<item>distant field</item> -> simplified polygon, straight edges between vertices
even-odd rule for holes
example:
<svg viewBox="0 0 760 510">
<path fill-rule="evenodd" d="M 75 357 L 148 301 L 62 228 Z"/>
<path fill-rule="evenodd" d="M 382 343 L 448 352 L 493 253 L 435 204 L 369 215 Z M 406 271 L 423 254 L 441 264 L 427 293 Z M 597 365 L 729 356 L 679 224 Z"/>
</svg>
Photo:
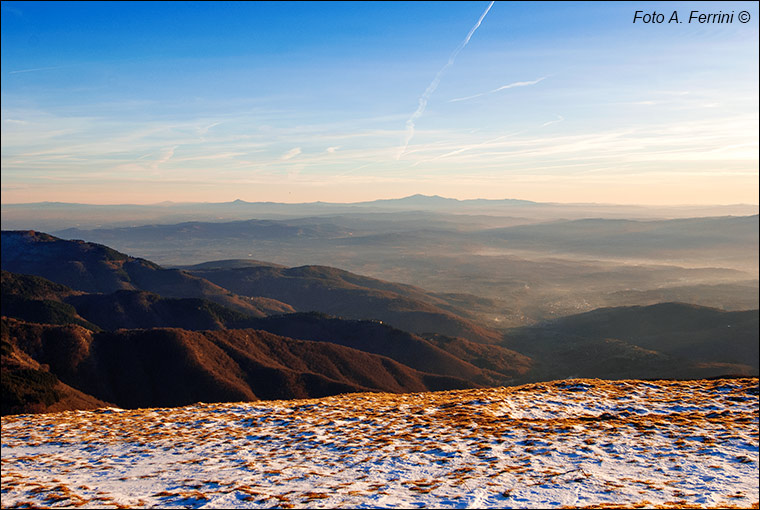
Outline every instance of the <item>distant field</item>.
<svg viewBox="0 0 760 510">
<path fill-rule="evenodd" d="M 758 508 L 758 378 L 686 381 L 606 381 L 579 379 L 514 387 L 411 394 L 347 394 L 323 399 L 198 405 L 168 409 L 74 411 L 40 415 L 2 417 L 2 503 L 4 507 L 158 507 L 207 508 L 252 507 L 338 508 L 342 507 L 529 508 L 569 507 Z"/>
</svg>

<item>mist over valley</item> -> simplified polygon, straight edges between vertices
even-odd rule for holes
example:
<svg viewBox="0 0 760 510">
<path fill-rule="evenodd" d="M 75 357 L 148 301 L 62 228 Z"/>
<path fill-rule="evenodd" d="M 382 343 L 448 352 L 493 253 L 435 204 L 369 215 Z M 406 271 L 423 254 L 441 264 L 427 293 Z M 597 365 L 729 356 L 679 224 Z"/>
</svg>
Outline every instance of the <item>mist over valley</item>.
<svg viewBox="0 0 760 510">
<path fill-rule="evenodd" d="M 20 378 L 8 386 L 15 396 L 3 411 L 58 409 L 74 390 L 96 401 L 131 407 L 191 404 L 195 399 L 220 401 L 308 397 L 352 391 L 419 391 L 519 384 L 572 377 L 629 378 L 697 378 L 730 375 L 757 375 L 758 291 L 758 215 L 657 219 L 658 211 L 636 208 L 638 218 L 529 218 L 527 209 L 542 204 L 502 201 L 469 213 L 463 202 L 431 197 L 414 198 L 345 205 L 342 214 L 274 219 L 170 223 L 90 229 L 71 227 L 49 234 L 26 230 L 2 231 L 4 366 Z M 107 385 L 99 371 L 128 359 L 122 353 L 157 343 L 164 350 L 144 352 Z M 184 360 L 171 374 L 178 386 L 161 397 L 149 388 L 167 373 L 162 358 Z M 41 374 L 48 374 L 67 388 L 51 386 L 36 397 L 23 388 Z M 179 391 L 182 379 L 202 377 L 205 390 Z M 68 338 L 75 352 L 60 359 L 54 338 Z M 256 204 L 271 214 L 297 206 Z"/>
</svg>

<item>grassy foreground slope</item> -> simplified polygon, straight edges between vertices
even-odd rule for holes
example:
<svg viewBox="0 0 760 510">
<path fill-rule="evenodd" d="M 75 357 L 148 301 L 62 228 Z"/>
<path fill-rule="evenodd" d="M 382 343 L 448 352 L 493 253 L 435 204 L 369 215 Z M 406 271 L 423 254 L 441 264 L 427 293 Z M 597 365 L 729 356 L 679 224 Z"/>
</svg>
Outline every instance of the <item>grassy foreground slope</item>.
<svg viewBox="0 0 760 510">
<path fill-rule="evenodd" d="M 410 394 L 362 393 L 307 400 L 192 405 L 187 407 L 130 410 L 106 409 L 98 411 L 3 417 L 2 480 L 4 506 L 105 506 L 181 508 L 195 507 L 400 508 L 756 508 L 758 504 L 758 378 L 679 381 L 607 381 L 580 379 L 513 387 Z"/>
</svg>

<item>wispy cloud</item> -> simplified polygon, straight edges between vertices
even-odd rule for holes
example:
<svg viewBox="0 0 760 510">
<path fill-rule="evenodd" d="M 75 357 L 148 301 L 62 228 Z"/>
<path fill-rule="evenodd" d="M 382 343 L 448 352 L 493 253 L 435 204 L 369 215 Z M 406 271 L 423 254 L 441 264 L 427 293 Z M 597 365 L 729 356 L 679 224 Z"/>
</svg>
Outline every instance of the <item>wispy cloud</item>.
<svg viewBox="0 0 760 510">
<path fill-rule="evenodd" d="M 208 131 L 212 128 L 221 124 L 223 123 L 221 121 L 217 121 L 205 126 L 199 127 L 198 130 L 199 134 L 202 136 L 208 133 Z"/>
<path fill-rule="evenodd" d="M 466 37 L 452 53 L 449 58 L 447 63 L 440 69 L 432 81 L 419 99 L 417 109 L 406 122 L 406 131 L 404 143 L 398 154 L 396 159 L 400 159 L 404 154 L 414 134 L 416 120 L 424 113 L 429 99 L 437 88 L 444 73 L 454 62 L 459 53 L 464 49 L 479 26 L 495 2 L 491 1 L 476 23 L 471 29 Z"/>
<path fill-rule="evenodd" d="M 439 144 L 417 147 L 415 153 L 418 157 L 414 167 L 440 175 L 456 174 L 460 168 L 469 168 L 468 175 L 496 171 L 509 174 L 530 169 L 548 168 L 558 174 L 572 174 L 580 169 L 597 170 L 601 172 L 666 171 L 676 173 L 697 168 L 701 172 L 716 168 L 716 164 L 728 171 L 757 172 L 757 128 L 741 131 L 736 126 L 748 126 L 748 116 L 719 118 L 686 124 L 672 123 L 639 125 L 617 130 L 571 131 L 541 135 L 537 128 L 564 121 L 561 117 L 533 128 L 488 139 L 463 144 L 463 134 L 459 131 L 448 138 L 448 146 Z"/>
<path fill-rule="evenodd" d="M 466 145 L 434 157 L 429 159 L 420 159 L 411 166 L 416 166 L 421 164 L 446 158 L 460 154 L 467 151 L 488 147 L 493 147 L 496 141 L 497 142 L 520 135 L 530 131 L 535 128 L 527 128 L 522 130 L 513 132 L 503 135 L 481 142 Z M 557 119 L 545 122 L 536 128 L 538 129 L 561 122 L 565 119 L 561 115 L 557 115 Z"/>
<path fill-rule="evenodd" d="M 449 100 L 449 102 L 455 102 L 464 101 L 472 99 L 504 90 L 517 87 L 529 86 L 534 85 L 546 79 L 545 76 L 532 81 L 524 81 L 511 83 L 486 92 L 475 94 L 473 95 Z"/>
<path fill-rule="evenodd" d="M 302 151 L 300 147 L 296 147 L 286 152 L 286 153 L 282 155 L 280 159 L 283 160 L 288 160 L 293 158 L 297 156 L 302 153 Z"/>
<path fill-rule="evenodd" d="M 557 115 L 558 118 L 554 120 L 543 123 L 540 127 L 544 127 L 561 122 L 565 120 L 561 115 Z"/>
<path fill-rule="evenodd" d="M 337 146 L 330 146 L 332 147 L 328 147 L 326 150 L 327 153 L 334 153 L 341 147 Z"/>
<path fill-rule="evenodd" d="M 227 152 L 225 153 L 221 153 L 202 155 L 194 155 L 182 158 L 175 158 L 175 161 L 180 162 L 215 160 L 222 160 L 244 156 L 249 154 L 249 152 Z"/>
<path fill-rule="evenodd" d="M 151 164 L 151 169 L 156 170 L 163 164 L 167 162 L 174 157 L 175 151 L 177 149 L 177 145 L 163 150 L 160 157 Z"/>
</svg>

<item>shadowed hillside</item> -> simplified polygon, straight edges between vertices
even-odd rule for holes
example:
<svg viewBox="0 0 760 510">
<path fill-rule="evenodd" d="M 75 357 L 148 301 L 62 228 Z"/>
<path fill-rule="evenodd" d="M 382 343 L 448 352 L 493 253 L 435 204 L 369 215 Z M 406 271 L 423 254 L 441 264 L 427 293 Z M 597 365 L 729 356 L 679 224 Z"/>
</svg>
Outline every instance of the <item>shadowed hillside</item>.
<svg viewBox="0 0 760 510">
<path fill-rule="evenodd" d="M 635 378 L 706 377 L 730 374 L 758 375 L 758 310 L 731 312 L 681 303 L 662 303 L 655 305 L 598 309 L 591 312 L 565 317 L 533 326 L 513 329 L 506 333 L 502 345 L 532 357 L 537 362 L 529 376 L 538 379 L 571 377 L 580 373 L 584 377 L 621 378 L 636 374 Z"/>
<path fill-rule="evenodd" d="M 0 414 L 36 413 L 53 412 L 76 409 L 94 409 L 110 405 L 110 404 L 86 394 L 60 381 L 58 377 L 49 371 L 47 365 L 42 365 L 26 353 L 18 348 L 15 342 L 6 339 L 6 327 L 3 321 L 0 348 L 2 353 L 0 379 L 0 389 L 2 397 L 0 401 Z"/>
<path fill-rule="evenodd" d="M 484 364 L 482 356 L 471 353 L 486 350 L 485 346 L 460 338 L 450 340 L 469 347 L 469 351 L 455 355 L 427 340 L 376 321 L 340 319 L 317 313 L 298 313 L 259 318 L 237 312 L 207 300 L 191 298 L 163 298 L 159 295 L 142 291 L 121 290 L 110 294 L 91 294 L 79 292 L 36 276 L 20 275 L 3 271 L 3 315 L 33 322 L 64 325 L 77 324 L 94 331 L 139 328 L 173 327 L 194 330 L 254 328 L 293 338 L 333 343 L 388 357 L 417 370 L 440 375 L 453 376 L 488 385 L 507 384 L 527 370 L 531 363 L 529 359 L 505 348 L 493 345 L 487 348 L 491 355 L 489 363 Z M 41 313 L 39 309 L 62 310 L 67 313 Z M 45 300 L 33 299 L 39 296 L 54 298 Z"/>
<path fill-rule="evenodd" d="M 440 307 L 435 304 L 454 309 L 446 300 L 411 286 L 380 281 L 333 268 L 317 266 L 286 268 L 271 265 L 226 269 L 202 269 L 191 274 L 187 271 L 163 268 L 146 260 L 133 258 L 101 245 L 79 241 L 65 241 L 46 234 L 31 232 L 2 231 L 2 265 L 4 270 L 41 276 L 74 289 L 91 293 L 109 293 L 119 290 L 146 290 L 166 297 L 185 298 L 204 298 L 249 315 L 260 316 L 297 311 L 316 311 L 349 318 L 383 320 L 401 329 L 418 333 L 431 332 L 464 337 L 475 341 L 495 343 L 499 338 L 499 334 Z"/>
<path fill-rule="evenodd" d="M 179 405 L 195 402 L 306 397 L 357 391 L 406 391 L 511 384 L 570 377 L 629 378 L 699 378 L 731 374 L 754 375 L 758 374 L 758 310 L 734 312 L 680 303 L 598 309 L 507 331 L 503 336 L 451 311 L 463 303 L 487 309 L 493 301 L 468 294 L 432 294 L 416 287 L 381 281 L 325 266 L 286 267 L 273 264 L 229 260 L 198 265 L 190 272 L 165 269 L 96 244 L 64 240 L 33 232 L 3 232 L 2 312 L 3 316 L 3 409 L 13 412 L 96 405 L 100 401 L 124 406 Z M 263 317 L 262 302 L 269 313 L 278 310 L 321 310 Z M 10 269 L 36 272 L 40 276 L 14 273 Z M 260 296 L 245 298 L 230 291 Z"/>
<path fill-rule="evenodd" d="M 74 306 L 79 314 L 106 330 L 163 327 L 174 327 L 191 330 L 220 329 L 246 327 L 254 317 L 231 309 L 205 299 L 191 298 L 164 298 L 152 292 L 121 290 L 110 294 L 87 294 L 68 298 L 67 302 Z"/>
<path fill-rule="evenodd" d="M 151 292 L 132 290 L 120 290 L 108 294 L 79 292 L 40 277 L 2 271 L 2 315 L 32 322 L 52 324 L 78 324 L 94 331 L 128 328 L 175 327 L 192 330 L 255 327 L 256 317 L 228 308 L 209 300 L 194 298 L 166 298 Z"/>
<path fill-rule="evenodd" d="M 32 322 L 52 324 L 77 324 L 96 331 L 101 328 L 79 315 L 75 307 L 65 302 L 66 298 L 77 296 L 84 293 L 80 291 L 75 291 L 64 285 L 58 284 L 37 276 L 16 274 L 3 270 L 1 277 L 2 287 L 0 297 L 3 316 L 12 317 Z"/>
<path fill-rule="evenodd" d="M 335 343 L 363 351 L 386 356 L 415 369 L 425 372 L 460 377 L 483 384 L 508 384 L 527 371 L 531 365 L 531 359 L 501 346 L 481 344 L 461 338 L 447 338 L 448 342 L 431 341 L 375 321 L 366 321 L 339 319 L 316 313 L 299 313 L 262 318 L 252 321 L 253 327 L 293 338 Z"/>
<path fill-rule="evenodd" d="M 298 311 L 315 311 L 353 319 L 372 319 L 384 321 L 400 329 L 417 333 L 433 332 L 453 336 L 460 336 L 474 341 L 492 343 L 498 341 L 499 334 L 435 305 L 430 302 L 446 303 L 441 298 L 427 294 L 420 289 L 410 286 L 386 282 L 323 266 L 308 266 L 289 268 L 268 265 L 227 269 L 189 269 L 192 273 L 226 288 L 238 294 L 250 296 L 258 295 L 289 303 Z"/>
<path fill-rule="evenodd" d="M 102 245 L 80 241 L 67 241 L 42 233 L 31 231 L 2 231 L 2 268 L 7 271 L 36 275 L 81 291 L 109 293 L 118 290 L 144 290 L 160 294 L 165 297 L 200 298 L 208 299 L 233 309 L 257 316 L 294 311 L 288 305 L 268 299 L 242 298 L 212 283 L 182 271 L 166 269 L 144 259 L 133 258 Z"/>
<path fill-rule="evenodd" d="M 96 333 L 78 326 L 55 326 L 28 323 L 8 318 L 2 318 L 2 334 L 3 348 L 9 356 L 30 358 L 40 365 L 43 372 L 53 375 L 68 385 L 96 398 L 124 407 L 178 406 L 200 401 L 212 402 L 315 397 L 355 391 L 408 392 L 473 387 L 477 385 L 459 378 L 434 375 L 414 370 L 388 358 L 329 343 L 295 340 L 258 330 L 232 330 L 195 332 L 176 329 L 123 330 Z"/>
<path fill-rule="evenodd" d="M 90 294 L 72 290 L 39 277 L 3 271 L 3 315 L 33 322 L 64 325 L 78 324 L 94 331 L 139 328 L 173 327 L 194 330 L 255 328 L 293 338 L 333 343 L 388 357 L 412 368 L 431 373 L 461 377 L 483 384 L 506 384 L 527 370 L 531 363 L 527 357 L 499 346 L 478 344 L 463 338 L 442 337 L 448 340 L 439 344 L 376 321 L 340 319 L 317 313 L 297 313 L 258 318 L 228 309 L 211 301 L 192 298 L 165 298 L 149 292 L 122 290 L 107 294 Z M 41 296 L 52 299 L 34 299 Z M 448 352 L 452 347 L 456 354 Z"/>
</svg>

